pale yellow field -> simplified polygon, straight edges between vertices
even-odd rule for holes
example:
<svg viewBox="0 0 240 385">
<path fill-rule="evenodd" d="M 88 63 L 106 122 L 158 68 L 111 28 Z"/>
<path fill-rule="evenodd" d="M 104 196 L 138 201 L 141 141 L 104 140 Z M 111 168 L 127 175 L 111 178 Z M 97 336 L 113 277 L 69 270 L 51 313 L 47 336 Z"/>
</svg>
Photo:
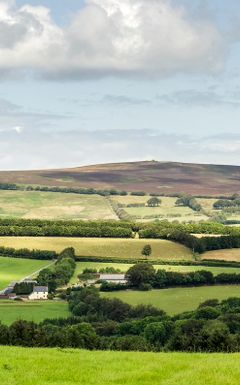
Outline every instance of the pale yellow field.
<svg viewBox="0 0 240 385">
<path fill-rule="evenodd" d="M 0 246 L 11 247 L 18 249 L 22 248 L 52 250 L 59 252 L 67 247 L 75 247 L 76 255 L 83 256 L 110 257 L 124 259 L 141 259 L 141 252 L 144 245 L 151 244 L 152 248 L 152 252 L 151 259 L 184 260 L 189 260 L 193 259 L 191 250 L 180 244 L 169 241 L 163 240 L 126 239 L 104 238 L 71 238 L 49 237 L 0 237 Z"/>
<path fill-rule="evenodd" d="M 213 204 L 217 201 L 217 199 L 211 198 L 197 198 L 197 202 L 202 206 L 203 210 L 210 214 L 216 213 L 220 212 L 218 210 L 214 210 L 213 208 Z"/>
<path fill-rule="evenodd" d="M 203 254 L 202 253 L 201 259 L 210 259 L 217 260 L 236 261 L 240 262 L 240 249 L 221 249 L 223 250 L 210 251 Z"/>
</svg>

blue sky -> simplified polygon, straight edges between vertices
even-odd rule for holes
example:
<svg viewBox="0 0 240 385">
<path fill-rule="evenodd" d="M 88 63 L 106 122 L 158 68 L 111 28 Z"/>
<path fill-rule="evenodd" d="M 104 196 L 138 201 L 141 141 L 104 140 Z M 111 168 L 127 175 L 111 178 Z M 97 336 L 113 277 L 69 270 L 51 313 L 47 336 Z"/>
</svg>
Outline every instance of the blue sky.
<svg viewBox="0 0 240 385">
<path fill-rule="evenodd" d="M 240 136 L 239 124 L 240 120 L 240 29 L 239 18 L 240 4 L 234 0 L 195 1 L 185 0 L 93 0 L 86 1 L 68 0 L 0 1 L 0 169 L 15 169 L 50 168 L 109 162 L 130 161 L 149 159 L 206 163 L 239 164 Z"/>
</svg>

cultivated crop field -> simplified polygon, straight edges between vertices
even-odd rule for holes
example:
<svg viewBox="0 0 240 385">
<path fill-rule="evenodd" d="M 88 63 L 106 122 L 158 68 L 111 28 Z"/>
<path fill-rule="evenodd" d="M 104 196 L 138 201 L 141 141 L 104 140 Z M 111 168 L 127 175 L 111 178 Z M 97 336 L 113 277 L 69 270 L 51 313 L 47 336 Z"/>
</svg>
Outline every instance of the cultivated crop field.
<svg viewBox="0 0 240 385">
<path fill-rule="evenodd" d="M 51 385 L 55 384 L 70 385 L 80 384 L 85 385 L 118 385 L 122 384 L 135 385 L 230 385 L 239 385 L 240 371 L 239 362 L 240 354 L 197 354 L 175 353 L 151 353 L 129 352 L 95 352 L 67 349 L 38 349 L 7 347 L 0 347 L 0 384 L 5 385 Z"/>
<path fill-rule="evenodd" d="M 0 290 L 4 289 L 10 282 L 22 279 L 26 277 L 43 268 L 51 263 L 50 261 L 43 261 L 24 259 L 14 258 L 0 257 Z"/>
<path fill-rule="evenodd" d="M 40 301 L 30 302 L 8 301 L 2 300 L 0 303 L 0 322 L 9 325 L 15 321 L 21 319 L 38 323 L 48 318 L 52 319 L 55 318 L 61 318 L 68 317 L 70 314 L 68 310 L 68 306 L 67 302 L 61 301 Z"/>
<path fill-rule="evenodd" d="M 198 305 L 208 299 L 217 299 L 222 300 L 231 297 L 240 297 L 240 286 L 236 285 L 227 285 L 223 286 L 209 286 L 201 287 L 179 288 L 175 288 L 155 290 L 145 292 L 139 291 L 131 291 L 129 290 L 117 292 L 103 293 L 102 295 L 109 298 L 118 298 L 132 305 L 145 304 L 150 304 L 164 310 L 168 315 L 175 315 L 186 311 L 190 311 L 196 309 Z"/>
<path fill-rule="evenodd" d="M 105 198 L 97 195 L 84 195 L 48 192 L 8 191 L 0 190 L 0 218 L 4 218 L 13 217 L 33 219 L 35 218 L 42 219 L 66 219 L 64 220 L 77 219 L 91 220 L 100 219 L 118 219 Z"/>
<path fill-rule="evenodd" d="M 202 270 L 209 271 L 216 275 L 222 273 L 229 273 L 227 274 L 236 273 L 240 273 L 240 268 L 218 267 L 196 266 L 192 266 L 170 265 L 154 265 L 154 269 L 160 269 L 168 271 L 185 272 L 192 272 Z M 76 283 L 78 280 L 77 276 L 82 273 L 84 269 L 88 268 L 89 269 L 94 269 L 98 271 L 100 269 L 112 267 L 115 269 L 118 269 L 125 273 L 133 264 L 117 263 L 112 263 L 90 262 L 77 262 L 75 272 L 72 278 L 70 283 Z"/>
<path fill-rule="evenodd" d="M 236 249 L 238 248 L 234 249 L 226 249 L 211 251 L 206 252 L 202 254 L 201 259 L 217 260 L 234 261 L 240 261 L 240 249 Z"/>
<path fill-rule="evenodd" d="M 62 251 L 65 247 L 75 247 L 76 255 L 81 256 L 93 256 L 129 259 L 142 259 L 141 252 L 144 245 L 151 244 L 152 248 L 152 252 L 151 259 L 184 260 L 192 260 L 192 252 L 184 246 L 180 244 L 165 240 L 126 239 L 104 238 L 71 238 L 49 237 L 0 237 L 0 246 L 11 247 L 18 249 L 25 248 L 31 249 L 54 250 L 58 252 Z"/>
</svg>

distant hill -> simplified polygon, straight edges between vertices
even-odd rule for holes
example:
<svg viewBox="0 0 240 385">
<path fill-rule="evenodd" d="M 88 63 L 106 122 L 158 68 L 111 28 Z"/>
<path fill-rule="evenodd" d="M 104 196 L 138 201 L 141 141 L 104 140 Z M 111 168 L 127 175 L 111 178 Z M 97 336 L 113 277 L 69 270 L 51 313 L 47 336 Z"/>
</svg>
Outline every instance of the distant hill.
<svg viewBox="0 0 240 385">
<path fill-rule="evenodd" d="M 151 193 L 178 193 L 183 192 L 191 194 L 210 195 L 231 194 L 240 192 L 240 166 L 215 165 L 149 161 L 139 162 L 119 163 L 95 165 L 65 169 L 29 171 L 22 171 L 0 172 L 0 183 L 5 182 L 11 183 L 32 184 L 51 186 L 80 187 L 91 187 L 99 189 L 105 189 L 113 188 L 130 191 L 143 191 Z"/>
</svg>

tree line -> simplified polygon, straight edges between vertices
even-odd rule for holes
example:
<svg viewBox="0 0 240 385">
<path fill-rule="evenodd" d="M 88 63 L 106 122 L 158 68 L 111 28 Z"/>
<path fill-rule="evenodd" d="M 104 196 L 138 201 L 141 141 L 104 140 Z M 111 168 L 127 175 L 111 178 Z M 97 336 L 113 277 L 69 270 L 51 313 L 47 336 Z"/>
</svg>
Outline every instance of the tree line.
<svg viewBox="0 0 240 385">
<path fill-rule="evenodd" d="M 173 317 L 168 316 L 165 312 L 152 306 L 140 305 L 134 307 L 117 299 L 109 299 L 100 297 L 99 292 L 93 288 L 83 288 L 81 289 L 68 290 L 68 302 L 72 316 L 65 319 L 48 319 L 39 324 L 27 321 L 19 320 L 8 326 L 0 324 L 0 344 L 30 347 L 66 347 L 97 350 L 151 351 L 160 352 L 176 351 L 195 352 L 240 352 L 240 298 L 231 298 L 220 302 L 214 299 L 202 303 L 196 310 L 180 314 Z"/>
<path fill-rule="evenodd" d="M 202 270 L 197 271 L 193 272 L 178 272 L 168 271 L 161 269 L 156 270 L 151 264 L 141 263 L 134 265 L 130 267 L 126 274 L 126 278 L 128 283 L 125 287 L 125 289 L 129 288 L 141 290 L 159 289 L 172 287 L 176 287 L 181 286 L 181 287 L 192 286 L 217 285 L 222 284 L 240 284 L 240 273 L 221 273 L 215 276 L 210 271 Z M 109 291 L 111 291 L 109 286 Z"/>
<path fill-rule="evenodd" d="M 56 291 L 57 287 L 61 287 L 68 284 L 74 273 L 76 267 L 75 254 L 75 250 L 72 248 L 66 248 L 59 254 L 56 263 L 52 267 L 41 270 L 37 278 L 38 285 L 44 286 L 48 286 L 49 293 L 53 293 Z"/>
</svg>

